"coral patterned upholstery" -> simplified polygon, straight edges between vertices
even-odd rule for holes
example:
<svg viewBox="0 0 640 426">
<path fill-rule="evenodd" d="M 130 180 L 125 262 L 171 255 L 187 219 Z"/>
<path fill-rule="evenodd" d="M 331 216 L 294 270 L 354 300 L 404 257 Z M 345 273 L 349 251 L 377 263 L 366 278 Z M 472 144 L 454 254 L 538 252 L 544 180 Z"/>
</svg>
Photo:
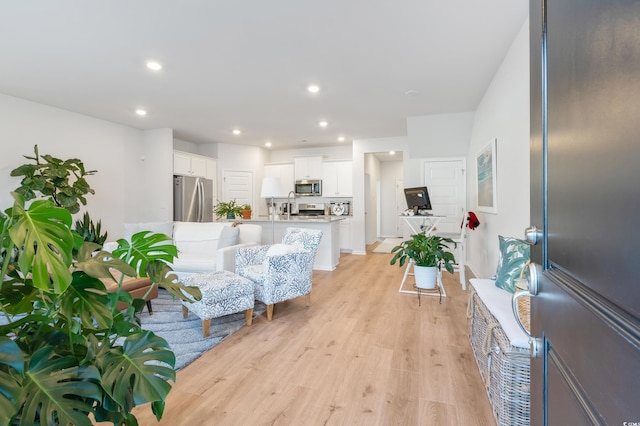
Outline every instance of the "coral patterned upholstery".
<svg viewBox="0 0 640 426">
<path fill-rule="evenodd" d="M 255 298 L 267 305 L 267 319 L 271 321 L 273 312 L 273 305 L 279 302 L 310 294 L 312 287 L 312 269 L 315 257 L 322 235 L 320 230 L 297 228 L 287 228 L 281 244 L 275 244 L 264 246 L 239 248 L 236 252 L 236 273 L 254 282 L 255 292 Z"/>
</svg>

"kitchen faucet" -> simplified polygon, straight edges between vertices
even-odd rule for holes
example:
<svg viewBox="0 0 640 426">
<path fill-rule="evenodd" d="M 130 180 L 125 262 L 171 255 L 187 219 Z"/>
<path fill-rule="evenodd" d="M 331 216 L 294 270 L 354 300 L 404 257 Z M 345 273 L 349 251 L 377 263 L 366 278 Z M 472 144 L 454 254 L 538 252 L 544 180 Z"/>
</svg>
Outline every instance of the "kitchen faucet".
<svg viewBox="0 0 640 426">
<path fill-rule="evenodd" d="M 287 196 L 287 219 L 290 220 L 290 216 L 292 208 L 291 204 L 290 203 L 290 197 L 293 193 L 294 197 L 294 203 L 295 201 L 295 192 L 292 190 L 291 192 L 290 190 Z"/>
</svg>

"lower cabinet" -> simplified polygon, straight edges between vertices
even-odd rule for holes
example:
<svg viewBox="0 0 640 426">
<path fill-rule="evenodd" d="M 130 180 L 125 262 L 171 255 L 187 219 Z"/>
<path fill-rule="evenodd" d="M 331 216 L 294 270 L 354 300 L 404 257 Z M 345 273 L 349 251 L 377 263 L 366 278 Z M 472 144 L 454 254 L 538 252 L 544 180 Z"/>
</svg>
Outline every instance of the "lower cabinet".
<svg viewBox="0 0 640 426">
<path fill-rule="evenodd" d="M 340 250 L 349 252 L 353 251 L 352 236 L 351 230 L 352 220 L 351 218 L 346 218 L 340 221 L 339 230 L 339 234 Z"/>
</svg>

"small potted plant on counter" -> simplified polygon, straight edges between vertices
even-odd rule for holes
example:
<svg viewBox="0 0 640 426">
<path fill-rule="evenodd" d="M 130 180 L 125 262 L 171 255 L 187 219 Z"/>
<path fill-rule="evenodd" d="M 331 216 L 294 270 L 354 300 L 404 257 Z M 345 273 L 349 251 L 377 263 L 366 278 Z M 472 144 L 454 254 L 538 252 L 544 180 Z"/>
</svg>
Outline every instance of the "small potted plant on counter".
<svg viewBox="0 0 640 426">
<path fill-rule="evenodd" d="M 215 207 L 213 211 L 216 216 L 220 218 L 225 217 L 232 220 L 238 216 L 242 215 L 243 206 L 237 204 L 236 199 L 231 200 L 227 202 L 220 201 Z"/>
<path fill-rule="evenodd" d="M 449 250 L 448 244 L 453 244 L 455 249 L 456 244 L 451 238 L 445 238 L 435 235 L 416 234 L 411 236 L 411 239 L 404 241 L 399 245 L 395 247 L 391 251 L 394 255 L 390 262 L 391 265 L 398 263 L 400 267 L 404 266 L 408 258 L 415 263 L 415 272 L 416 286 L 425 289 L 434 289 L 436 285 L 437 268 L 443 266 L 448 272 L 453 273 L 453 265 L 455 262 L 455 257 Z"/>
<path fill-rule="evenodd" d="M 242 219 L 251 219 L 252 211 L 250 204 L 244 204 L 242 207 L 241 216 L 242 214 Z"/>
</svg>

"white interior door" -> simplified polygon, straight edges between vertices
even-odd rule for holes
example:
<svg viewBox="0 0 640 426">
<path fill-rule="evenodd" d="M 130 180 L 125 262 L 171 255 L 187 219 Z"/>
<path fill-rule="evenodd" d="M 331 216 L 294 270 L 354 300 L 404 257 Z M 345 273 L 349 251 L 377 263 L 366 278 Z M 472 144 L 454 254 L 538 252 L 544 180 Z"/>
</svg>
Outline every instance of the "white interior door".
<svg viewBox="0 0 640 426">
<path fill-rule="evenodd" d="M 462 215 L 466 207 L 466 179 L 465 175 L 466 159 L 449 159 L 443 160 L 436 159 L 432 160 L 428 160 L 424 162 L 424 181 L 429 193 L 432 206 L 433 215 L 438 215 L 447 216 L 438 224 L 438 231 L 443 232 L 459 232 L 462 219 Z"/>
<path fill-rule="evenodd" d="M 257 208 L 254 202 L 253 183 L 253 171 L 231 170 L 227 169 L 223 170 L 222 201 L 226 202 L 236 198 L 237 204 L 250 204 L 253 208 Z"/>
</svg>

